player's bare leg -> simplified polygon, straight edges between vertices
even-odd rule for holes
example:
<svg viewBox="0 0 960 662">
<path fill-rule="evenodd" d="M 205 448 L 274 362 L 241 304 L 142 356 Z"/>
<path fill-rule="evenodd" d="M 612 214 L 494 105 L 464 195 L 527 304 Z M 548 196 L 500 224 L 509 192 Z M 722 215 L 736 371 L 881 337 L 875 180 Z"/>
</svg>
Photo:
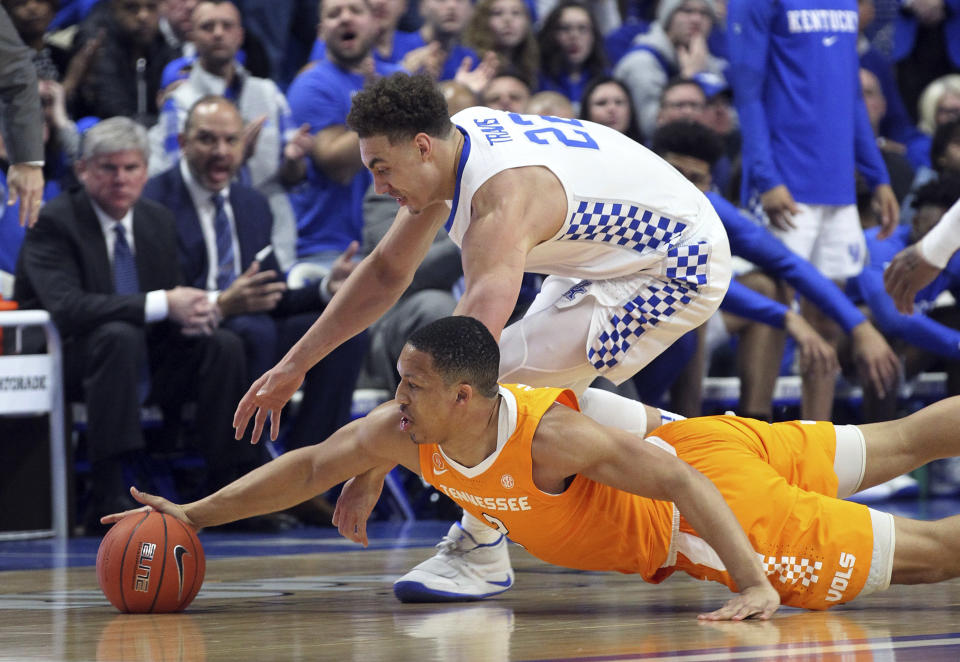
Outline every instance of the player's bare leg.
<svg viewBox="0 0 960 662">
<path fill-rule="evenodd" d="M 935 459 L 960 456 L 960 395 L 942 400 L 902 419 L 858 426 L 863 435 L 865 450 L 865 464 L 863 476 L 859 489 L 864 489 L 879 484 L 917 468 Z"/>
<path fill-rule="evenodd" d="M 935 521 L 920 521 L 895 517 L 895 545 L 891 584 L 917 584 L 938 582 L 960 576 L 960 556 L 955 552 L 960 546 L 960 514 Z"/>
</svg>

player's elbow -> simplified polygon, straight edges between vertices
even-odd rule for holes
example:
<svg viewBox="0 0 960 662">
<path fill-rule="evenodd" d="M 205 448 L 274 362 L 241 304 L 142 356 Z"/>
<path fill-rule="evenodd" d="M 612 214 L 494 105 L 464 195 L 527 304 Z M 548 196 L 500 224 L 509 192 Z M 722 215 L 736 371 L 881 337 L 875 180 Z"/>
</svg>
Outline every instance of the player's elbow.
<svg viewBox="0 0 960 662">
<path fill-rule="evenodd" d="M 412 281 L 413 273 L 407 268 L 393 259 L 378 245 L 361 264 L 360 268 L 368 269 L 380 291 L 384 292 L 401 293 L 405 291 Z"/>
<path fill-rule="evenodd" d="M 695 503 L 699 492 L 705 487 L 704 481 L 712 486 L 708 479 L 695 469 L 679 459 L 675 459 L 675 461 L 667 463 L 661 473 L 660 481 L 662 490 L 669 495 L 668 499 L 677 504 L 681 511 L 685 511 L 687 503 Z"/>
</svg>

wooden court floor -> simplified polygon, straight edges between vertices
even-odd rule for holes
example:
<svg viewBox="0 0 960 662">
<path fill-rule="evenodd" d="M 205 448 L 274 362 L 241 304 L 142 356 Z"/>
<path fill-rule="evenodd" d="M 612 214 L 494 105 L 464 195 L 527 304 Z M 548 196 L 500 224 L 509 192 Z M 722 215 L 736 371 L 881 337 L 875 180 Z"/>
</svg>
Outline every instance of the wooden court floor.
<svg viewBox="0 0 960 662">
<path fill-rule="evenodd" d="M 900 587 L 824 613 L 784 609 L 770 622 L 700 624 L 695 614 L 722 604 L 727 589 L 676 575 L 657 587 L 628 576 L 567 571 L 542 564 L 514 545 L 510 551 L 518 574 L 515 587 L 501 596 L 483 602 L 439 605 L 402 605 L 392 595 L 391 582 L 409 566 L 430 555 L 437 526 L 420 535 L 406 536 L 404 544 L 368 550 L 351 549 L 324 532 L 323 540 L 238 537 L 204 538 L 209 560 L 204 588 L 186 613 L 171 615 L 121 615 L 100 595 L 91 561 L 97 540 L 88 540 L 84 549 L 69 542 L 66 567 L 0 571 L 0 660 L 106 660 L 193 661 L 290 660 L 435 661 L 568 660 L 589 661 L 640 660 L 710 661 L 715 660 L 960 660 L 960 580 L 930 587 Z M 0 561 L 33 548 L 0 543 Z"/>
</svg>

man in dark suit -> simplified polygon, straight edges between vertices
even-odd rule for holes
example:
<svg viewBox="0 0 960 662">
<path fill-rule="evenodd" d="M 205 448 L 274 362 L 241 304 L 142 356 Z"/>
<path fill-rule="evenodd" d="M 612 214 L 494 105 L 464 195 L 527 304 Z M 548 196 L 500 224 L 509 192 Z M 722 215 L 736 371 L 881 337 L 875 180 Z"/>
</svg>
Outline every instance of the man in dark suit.
<svg viewBox="0 0 960 662">
<path fill-rule="evenodd" d="M 145 130 L 126 117 L 114 117 L 88 130 L 77 169 L 83 187 L 65 192 L 45 205 L 35 226 L 28 231 L 16 267 L 15 297 L 22 308 L 48 309 L 64 341 L 67 394 L 86 403 L 88 452 L 93 474 L 93 513 L 103 512 L 128 501 L 122 474 L 123 463 L 145 447 L 139 415 L 142 403 L 153 400 L 172 413 L 190 396 L 197 396 L 196 432 L 208 466 L 211 488 L 220 486 L 250 467 L 249 445 L 235 442 L 231 425 L 233 407 L 247 383 L 243 345 L 234 333 L 216 328 L 216 316 L 204 290 L 185 286 L 178 260 L 176 225 L 169 210 L 140 196 L 147 179 L 148 142 Z"/>
<path fill-rule="evenodd" d="M 144 195 L 166 205 L 175 215 L 179 240 L 179 257 L 189 285 L 208 290 L 222 319 L 222 325 L 244 338 L 250 381 L 269 369 L 306 331 L 353 267 L 354 245 L 337 260 L 328 277 L 320 284 L 290 290 L 278 276 L 280 269 L 270 246 L 273 218 L 266 198 L 253 188 L 232 181 L 243 160 L 243 120 L 233 103 L 222 96 L 205 96 L 190 108 L 180 139 L 181 158 L 176 166 L 149 180 Z M 349 420 L 352 394 L 366 348 L 366 336 L 359 336 L 320 362 L 306 377 L 302 404 L 285 437 L 286 447 L 300 447 L 323 439 Z"/>
</svg>

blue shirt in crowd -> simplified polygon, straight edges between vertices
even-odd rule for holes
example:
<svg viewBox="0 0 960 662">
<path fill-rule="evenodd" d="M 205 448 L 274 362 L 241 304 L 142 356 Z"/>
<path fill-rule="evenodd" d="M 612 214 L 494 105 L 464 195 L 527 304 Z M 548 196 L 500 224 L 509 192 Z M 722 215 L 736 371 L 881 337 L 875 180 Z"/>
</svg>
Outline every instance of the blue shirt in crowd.
<svg viewBox="0 0 960 662">
<path fill-rule="evenodd" d="M 394 33 L 393 50 L 388 56 L 384 57 L 374 48 L 374 58 L 385 63 L 398 64 L 408 52 L 424 44 L 418 32 L 407 32 L 398 30 Z M 309 61 L 320 61 L 326 59 L 326 51 L 325 42 L 318 37 L 314 42 L 312 49 L 309 56 Z"/>
<path fill-rule="evenodd" d="M 860 90 L 857 45 L 858 25 L 857 0 L 729 0 L 727 25 L 730 66 L 726 73 L 732 85 L 743 136 L 743 204 L 754 194 L 784 183 L 798 202 L 810 204 L 845 205 L 856 203 L 854 169 L 861 171 L 871 188 L 890 181 L 876 144 Z"/>
<path fill-rule="evenodd" d="M 870 261 L 860 275 L 850 281 L 848 288 L 851 296 L 866 303 L 869 307 L 879 328 L 886 334 L 949 359 L 960 359 L 960 331 L 946 326 L 930 318 L 925 314 L 939 294 L 946 290 L 960 295 L 960 253 L 956 254 L 937 278 L 917 294 L 915 301 L 915 312 L 911 315 L 904 315 L 897 310 L 892 298 L 886 293 L 883 282 L 883 271 L 897 253 L 908 245 L 912 228 L 908 225 L 900 225 L 891 236 L 883 241 L 876 238 L 880 228 L 871 228 L 865 232 Z"/>
<path fill-rule="evenodd" d="M 307 179 L 291 191 L 290 198 L 297 220 L 298 233 L 297 256 L 302 257 L 326 251 L 343 251 L 355 240 L 362 241 L 362 199 L 372 179 L 365 167 L 359 171 L 346 186 L 327 178 L 311 159 L 307 159 Z M 299 75 L 290 86 L 287 97 L 295 125 L 308 123 L 313 134 L 331 126 L 345 124 L 353 95 L 364 87 L 364 75 L 347 72 L 325 59 Z M 386 76 L 400 70 L 397 66 L 377 61 L 375 65 L 376 74 Z"/>
</svg>

